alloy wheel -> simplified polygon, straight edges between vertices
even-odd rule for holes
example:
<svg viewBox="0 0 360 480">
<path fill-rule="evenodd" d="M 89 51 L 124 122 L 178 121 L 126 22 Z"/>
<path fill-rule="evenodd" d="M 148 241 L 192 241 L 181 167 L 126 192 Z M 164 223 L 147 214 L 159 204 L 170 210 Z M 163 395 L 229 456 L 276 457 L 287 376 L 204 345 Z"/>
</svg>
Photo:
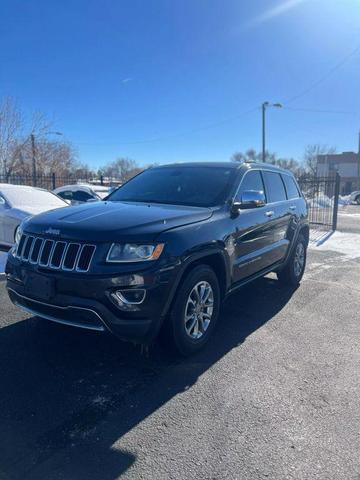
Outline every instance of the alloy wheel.
<svg viewBox="0 0 360 480">
<path fill-rule="evenodd" d="M 206 332 L 210 324 L 212 318 L 214 307 L 214 295 L 213 290 L 209 282 L 205 281 L 199 281 L 192 289 L 188 297 L 185 309 L 184 320 L 185 326 L 185 330 L 188 336 L 194 340 L 199 340 Z"/>
<path fill-rule="evenodd" d="M 303 270 L 305 262 L 305 249 L 303 243 L 298 243 L 296 247 L 294 259 L 294 272 L 296 277 L 300 276 Z"/>
</svg>

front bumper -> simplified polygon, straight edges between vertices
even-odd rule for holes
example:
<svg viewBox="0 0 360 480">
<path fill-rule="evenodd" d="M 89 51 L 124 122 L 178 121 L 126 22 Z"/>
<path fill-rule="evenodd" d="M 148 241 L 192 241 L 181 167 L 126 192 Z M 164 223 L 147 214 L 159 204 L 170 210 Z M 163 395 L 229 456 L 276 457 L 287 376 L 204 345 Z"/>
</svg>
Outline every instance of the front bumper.
<svg viewBox="0 0 360 480">
<path fill-rule="evenodd" d="M 172 267 L 164 269 L 153 268 L 131 274 L 112 274 L 108 276 L 96 274 L 80 274 L 71 272 L 55 271 L 22 262 L 10 254 L 6 267 L 8 295 L 14 304 L 29 313 L 53 321 L 81 328 L 100 331 L 109 331 L 125 340 L 141 343 L 148 343 L 155 337 L 160 328 L 167 309 L 172 291 L 172 286 L 176 277 L 176 268 Z M 124 291 L 142 288 L 146 294 L 143 302 L 130 311 L 122 309 L 113 298 L 112 293 L 120 289 Z M 52 284 L 51 294 L 43 294 L 42 287 L 44 278 Z M 30 291 L 27 283 L 30 276 L 32 277 L 32 287 Z"/>
</svg>

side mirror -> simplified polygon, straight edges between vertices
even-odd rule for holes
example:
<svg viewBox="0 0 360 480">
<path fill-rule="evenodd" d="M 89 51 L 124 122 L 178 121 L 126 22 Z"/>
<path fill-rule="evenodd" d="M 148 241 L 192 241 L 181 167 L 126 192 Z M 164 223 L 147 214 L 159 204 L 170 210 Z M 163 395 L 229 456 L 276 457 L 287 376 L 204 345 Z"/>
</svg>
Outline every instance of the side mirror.
<svg viewBox="0 0 360 480">
<path fill-rule="evenodd" d="M 0 206 L 6 206 L 6 204 L 5 200 L 1 195 L 0 197 Z"/>
<path fill-rule="evenodd" d="M 264 206 L 266 204 L 266 200 L 265 195 L 263 191 L 247 190 L 249 191 L 244 191 L 241 198 L 241 208 L 255 208 Z"/>
<path fill-rule="evenodd" d="M 249 191 L 244 191 L 241 197 L 241 202 L 234 202 L 232 206 L 232 210 L 234 213 L 239 211 L 239 209 L 246 209 L 262 207 L 266 204 L 266 200 L 265 195 L 263 191 L 247 190 Z"/>
</svg>

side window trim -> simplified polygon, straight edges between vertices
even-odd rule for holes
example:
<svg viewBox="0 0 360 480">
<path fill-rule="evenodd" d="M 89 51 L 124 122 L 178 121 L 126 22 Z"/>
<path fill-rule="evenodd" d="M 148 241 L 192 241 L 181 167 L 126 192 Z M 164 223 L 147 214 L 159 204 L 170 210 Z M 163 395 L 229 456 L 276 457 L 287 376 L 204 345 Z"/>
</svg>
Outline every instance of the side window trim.
<svg viewBox="0 0 360 480">
<path fill-rule="evenodd" d="M 260 174 L 263 186 L 266 199 L 266 205 L 277 204 L 291 200 L 289 199 L 287 189 L 282 175 L 286 175 L 294 180 L 298 193 L 300 199 L 302 195 L 297 182 L 295 178 L 290 174 L 286 172 L 280 172 L 269 169 L 253 168 L 255 169 L 250 169 L 246 171 L 242 177 L 234 195 L 232 199 L 234 201 L 238 194 L 243 182 L 246 175 L 250 172 L 258 171 Z M 275 202 L 268 202 L 269 197 L 264 177 L 264 172 L 274 173 L 279 175 L 281 179 L 283 185 L 286 198 L 284 200 L 280 200 Z"/>
<path fill-rule="evenodd" d="M 284 179 L 282 174 L 280 172 L 280 177 L 284 188 L 286 199 L 286 201 L 289 201 L 290 200 L 287 189 Z"/>
<path fill-rule="evenodd" d="M 265 183 L 264 174 L 263 176 L 263 171 L 261 170 L 259 170 L 263 186 L 263 189 L 265 197 L 265 207 L 268 203 L 268 195 Z"/>
</svg>

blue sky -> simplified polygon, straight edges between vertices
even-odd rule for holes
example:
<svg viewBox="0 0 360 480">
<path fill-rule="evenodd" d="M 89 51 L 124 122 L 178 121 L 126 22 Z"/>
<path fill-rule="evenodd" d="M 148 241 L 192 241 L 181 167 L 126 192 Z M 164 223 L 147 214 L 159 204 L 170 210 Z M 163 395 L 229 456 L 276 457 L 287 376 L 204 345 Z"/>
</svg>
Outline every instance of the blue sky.
<svg viewBox="0 0 360 480">
<path fill-rule="evenodd" d="M 44 0 L 2 0 L 0 4 L 0 96 L 14 96 L 26 112 L 41 110 L 55 119 L 55 125 L 78 150 L 80 160 L 96 167 L 120 156 L 130 157 L 142 164 L 182 161 L 228 160 L 234 151 L 261 147 L 261 120 L 259 107 L 264 100 L 283 102 L 305 90 L 360 46 L 360 0 L 354 0 L 100 0 L 63 0 L 59 2 Z M 300 159 L 307 143 L 333 144 L 339 151 L 357 149 L 357 134 L 360 127 L 360 50 L 319 85 L 281 110 L 268 110 L 268 148 L 282 156 L 291 156 Z M 345 114 L 312 112 L 294 109 L 332 110 L 350 112 Z"/>
</svg>

